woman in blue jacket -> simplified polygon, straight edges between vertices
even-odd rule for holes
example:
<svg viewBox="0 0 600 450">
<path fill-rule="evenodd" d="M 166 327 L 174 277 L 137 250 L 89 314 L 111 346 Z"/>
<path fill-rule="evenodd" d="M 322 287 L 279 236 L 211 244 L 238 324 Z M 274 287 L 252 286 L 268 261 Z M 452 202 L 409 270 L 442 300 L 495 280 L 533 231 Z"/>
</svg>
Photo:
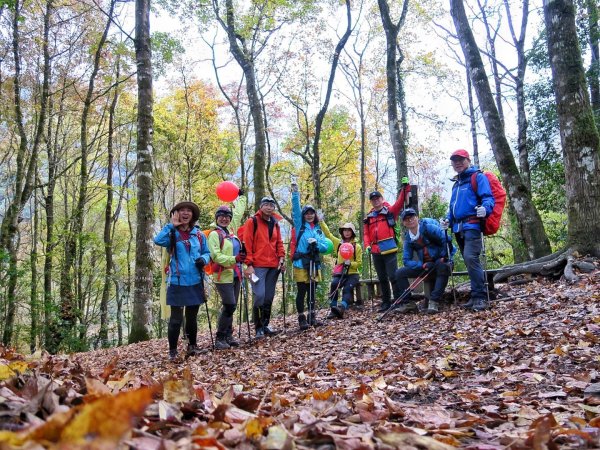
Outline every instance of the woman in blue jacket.
<svg viewBox="0 0 600 450">
<path fill-rule="evenodd" d="M 296 304 L 300 330 L 306 330 L 310 326 L 320 326 L 316 319 L 315 303 L 316 285 L 321 278 L 320 269 L 321 263 L 319 254 L 327 252 L 327 242 L 319 224 L 315 209 L 310 204 L 301 209 L 300 200 L 297 184 L 292 184 L 292 215 L 295 232 L 291 242 L 296 244 L 292 255 L 293 263 L 293 278 L 297 286 Z M 308 320 L 304 313 L 304 298 L 308 295 L 307 303 L 309 311 Z"/>
<path fill-rule="evenodd" d="M 210 252 L 204 235 L 195 224 L 199 218 L 200 212 L 198 206 L 192 202 L 180 202 L 170 210 L 170 221 L 154 238 L 155 244 L 167 248 L 170 256 L 167 284 L 167 304 L 171 309 L 168 327 L 169 357 L 173 360 L 177 355 L 177 344 L 182 323 L 185 313 L 185 336 L 188 342 L 187 355 L 192 356 L 200 353 L 197 344 L 197 317 L 200 305 L 205 302 L 204 281 L 204 265 L 210 261 Z"/>
</svg>

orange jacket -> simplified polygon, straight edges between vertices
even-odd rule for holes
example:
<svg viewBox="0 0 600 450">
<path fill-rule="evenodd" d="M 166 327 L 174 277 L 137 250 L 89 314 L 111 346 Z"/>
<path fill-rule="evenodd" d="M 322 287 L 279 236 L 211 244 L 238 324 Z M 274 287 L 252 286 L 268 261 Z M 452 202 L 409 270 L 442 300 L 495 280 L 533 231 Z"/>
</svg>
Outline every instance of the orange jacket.
<svg viewBox="0 0 600 450">
<path fill-rule="evenodd" d="M 260 210 L 255 215 L 249 218 L 244 225 L 243 242 L 245 245 L 247 256 L 245 262 L 247 266 L 274 268 L 279 267 L 280 258 L 286 257 L 279 224 L 275 216 L 271 217 L 273 224 L 269 234 L 269 223 L 263 217 Z M 255 232 L 254 225 L 255 221 L 257 228 Z"/>
<path fill-rule="evenodd" d="M 406 185 L 401 190 L 395 203 L 391 205 L 385 201 L 383 209 L 378 212 L 371 209 L 364 220 L 363 231 L 363 240 L 365 248 L 370 247 L 373 254 L 381 253 L 377 242 L 395 236 L 394 228 L 388 224 L 387 212 L 393 216 L 394 221 L 397 221 L 399 214 L 403 210 L 408 199 L 408 195 L 411 190 L 410 185 Z"/>
</svg>

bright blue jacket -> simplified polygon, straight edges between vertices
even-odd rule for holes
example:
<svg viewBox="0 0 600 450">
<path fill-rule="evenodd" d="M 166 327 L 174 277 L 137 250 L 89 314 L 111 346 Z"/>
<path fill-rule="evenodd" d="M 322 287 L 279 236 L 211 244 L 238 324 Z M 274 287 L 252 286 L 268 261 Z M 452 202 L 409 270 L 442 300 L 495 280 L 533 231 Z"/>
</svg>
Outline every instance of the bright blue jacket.
<svg viewBox="0 0 600 450">
<path fill-rule="evenodd" d="M 424 262 L 424 253 L 423 246 L 427 247 L 431 262 L 435 262 L 441 257 L 448 259 L 448 247 L 446 238 L 446 234 L 440 226 L 438 220 L 427 218 L 419 219 L 419 230 L 420 238 L 415 241 L 411 241 L 408 230 L 405 231 L 403 242 L 403 263 L 405 267 L 416 269 L 422 268 Z M 451 243 L 451 237 L 449 237 L 451 255 L 450 260 L 457 251 Z M 412 259 L 416 253 L 417 259 Z"/>
<path fill-rule="evenodd" d="M 169 223 L 154 237 L 154 244 L 167 248 L 171 254 L 169 266 L 169 273 L 167 283 L 183 286 L 190 286 L 198 284 L 201 282 L 200 274 L 195 265 L 195 259 L 202 258 L 207 265 L 210 260 L 210 253 L 206 238 L 197 225 L 190 231 L 189 250 L 181 237 L 179 231 L 175 228 L 173 224 Z M 170 235 L 172 231 L 175 233 L 176 243 L 175 248 L 175 252 L 172 253 L 170 247 L 171 240 Z"/>
<path fill-rule="evenodd" d="M 316 217 L 312 227 L 305 223 L 302 215 L 302 211 L 300 203 L 300 195 L 298 191 L 294 191 L 292 194 L 292 217 L 294 224 L 296 235 L 296 244 L 295 251 L 301 253 L 308 253 L 308 238 L 315 238 L 319 253 L 323 253 L 327 251 L 327 242 L 325 237 Z M 302 260 L 299 259 L 293 262 L 293 266 L 302 269 L 303 267 Z M 302 227 L 305 227 L 304 231 L 298 240 Z M 317 268 L 321 267 L 318 263 Z"/>
<path fill-rule="evenodd" d="M 483 173 L 479 172 L 476 176 L 478 193 L 476 195 L 471 184 L 471 175 L 479 170 L 476 166 L 471 166 L 462 173 L 455 177 L 455 182 L 453 186 L 452 191 L 447 218 L 454 233 L 465 230 L 472 229 L 480 230 L 480 220 L 476 218 L 475 207 L 481 205 L 485 207 L 487 217 L 491 213 L 495 205 L 495 202 L 488 179 Z"/>
</svg>

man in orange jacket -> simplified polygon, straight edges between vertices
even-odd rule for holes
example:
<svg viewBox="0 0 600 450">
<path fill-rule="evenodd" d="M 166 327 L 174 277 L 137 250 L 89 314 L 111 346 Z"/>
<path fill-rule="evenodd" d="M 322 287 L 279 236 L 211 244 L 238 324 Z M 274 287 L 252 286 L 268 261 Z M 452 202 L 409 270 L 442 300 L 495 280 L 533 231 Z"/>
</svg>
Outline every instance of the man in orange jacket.
<svg viewBox="0 0 600 450">
<path fill-rule="evenodd" d="M 285 253 L 280 228 L 275 213 L 275 201 L 270 197 L 265 197 L 261 200 L 259 211 L 247 220 L 244 226 L 243 241 L 247 254 L 245 260 L 246 268 L 243 273 L 251 280 L 253 295 L 253 319 L 257 338 L 277 333 L 269 327 L 272 305 L 274 298 L 277 280 L 279 273 L 285 270 Z"/>
<path fill-rule="evenodd" d="M 395 279 L 395 273 L 397 269 L 397 259 L 398 245 L 396 239 L 394 226 L 401 211 L 407 206 L 411 189 L 408 178 L 404 177 L 402 181 L 403 185 L 395 203 L 391 205 L 385 201 L 379 191 L 372 191 L 369 196 L 372 207 L 364 220 L 363 231 L 364 247 L 371 253 L 376 272 L 381 285 L 382 295 L 382 302 L 379 312 L 385 312 L 391 305 L 392 291 L 395 299 L 401 295 Z M 392 286 L 390 290 L 390 281 Z"/>
</svg>

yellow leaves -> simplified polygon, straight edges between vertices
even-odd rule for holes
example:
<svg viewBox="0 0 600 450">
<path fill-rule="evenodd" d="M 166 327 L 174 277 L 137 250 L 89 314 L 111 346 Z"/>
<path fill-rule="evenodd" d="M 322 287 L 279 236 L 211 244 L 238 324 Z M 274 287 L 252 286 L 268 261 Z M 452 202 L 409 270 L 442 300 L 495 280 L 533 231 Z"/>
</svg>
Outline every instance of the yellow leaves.
<svg viewBox="0 0 600 450">
<path fill-rule="evenodd" d="M 25 371 L 29 368 L 29 364 L 24 361 L 16 360 L 18 361 L 13 361 L 7 364 L 0 364 L 0 381 L 5 380 Z"/>
<path fill-rule="evenodd" d="M 124 433 L 132 427 L 131 420 L 135 417 L 141 415 L 152 400 L 154 389 L 150 388 L 142 388 L 137 390 L 120 393 L 113 397 L 104 397 L 84 406 L 74 419 L 67 424 L 61 434 L 61 439 L 73 442 L 83 441 L 90 438 L 99 438 L 117 442 Z"/>
<path fill-rule="evenodd" d="M 84 444 L 89 445 L 90 441 L 94 441 L 97 445 L 93 448 L 99 448 L 104 444 L 104 448 L 109 448 L 118 442 L 126 432 L 131 429 L 133 418 L 141 415 L 152 400 L 154 388 L 143 388 L 133 391 L 124 392 L 114 396 L 106 396 L 102 397 L 82 406 L 72 408 L 67 411 L 53 414 L 45 423 L 40 426 L 21 433 L 0 432 L 0 441 L 12 446 L 18 446 L 33 442 L 46 445 L 50 443 L 73 444 L 73 445 Z"/>
<path fill-rule="evenodd" d="M 333 390 L 332 389 L 328 389 L 324 391 L 319 391 L 313 388 L 312 395 L 315 400 L 320 400 L 325 401 L 330 399 L 333 394 Z"/>
</svg>

